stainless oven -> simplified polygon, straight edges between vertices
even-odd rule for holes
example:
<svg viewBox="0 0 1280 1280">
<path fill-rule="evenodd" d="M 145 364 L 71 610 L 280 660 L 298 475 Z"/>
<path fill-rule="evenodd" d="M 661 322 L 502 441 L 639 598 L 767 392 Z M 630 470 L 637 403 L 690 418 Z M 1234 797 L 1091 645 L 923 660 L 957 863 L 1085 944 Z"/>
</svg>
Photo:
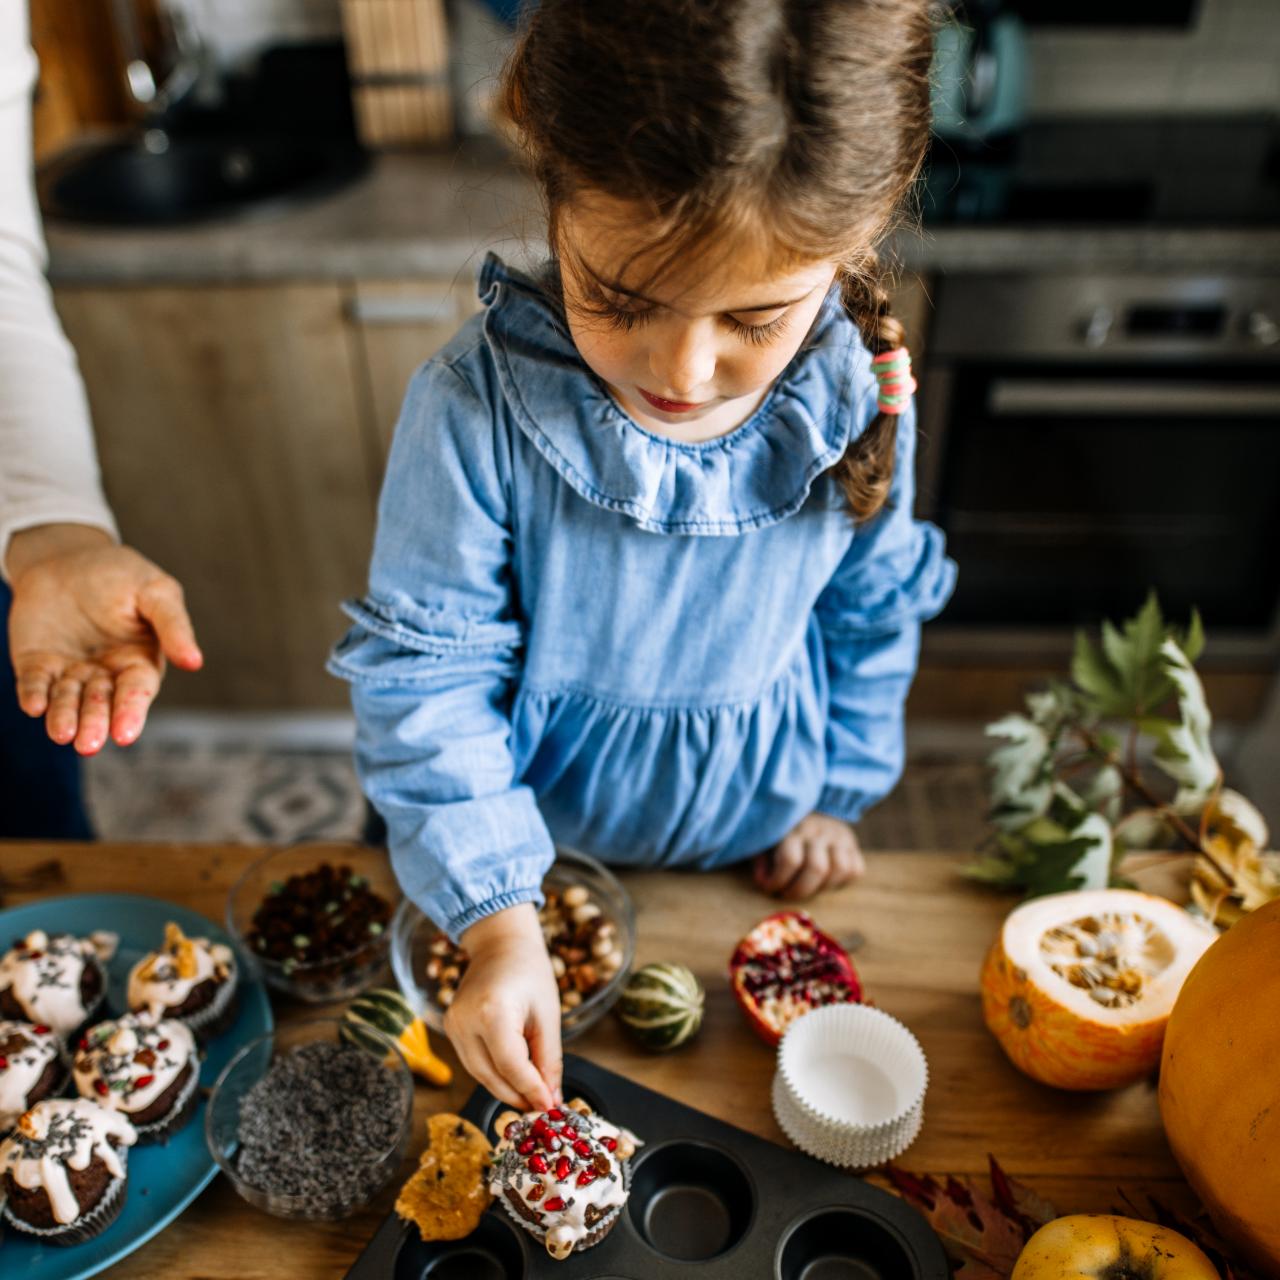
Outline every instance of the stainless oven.
<svg viewBox="0 0 1280 1280">
<path fill-rule="evenodd" d="M 1060 650 L 1074 626 L 1133 614 L 1150 586 L 1157 589 L 1167 614 L 1182 619 L 1197 605 L 1205 618 L 1216 658 L 1266 659 L 1280 652 L 1280 277 L 1082 276 L 954 276 L 941 280 L 920 395 L 919 510 L 943 527 L 961 570 L 957 592 L 932 635 L 933 652 L 1003 656 Z"/>
</svg>

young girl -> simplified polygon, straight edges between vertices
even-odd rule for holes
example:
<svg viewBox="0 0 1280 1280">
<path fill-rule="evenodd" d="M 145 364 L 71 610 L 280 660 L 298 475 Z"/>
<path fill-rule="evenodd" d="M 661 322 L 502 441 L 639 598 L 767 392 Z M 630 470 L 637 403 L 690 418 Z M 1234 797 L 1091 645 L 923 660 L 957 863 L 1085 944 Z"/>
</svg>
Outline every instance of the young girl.
<svg viewBox="0 0 1280 1280">
<path fill-rule="evenodd" d="M 916 174 L 928 136 L 929 0 L 542 0 L 505 72 L 505 104 L 526 145 L 547 201 L 552 262 L 531 277 L 488 258 L 479 282 L 486 309 L 413 379 L 388 463 L 368 597 L 347 609 L 356 624 L 335 652 L 331 669 L 353 682 L 360 770 L 369 798 L 387 821 L 393 861 L 404 891 L 468 950 L 472 963 L 448 1013 L 448 1032 L 467 1071 L 507 1102 L 545 1108 L 560 1091 L 559 999 L 535 910 L 555 840 L 618 864 L 712 868 L 755 856 L 760 887 L 797 898 L 846 880 L 861 867 L 851 823 L 893 786 L 903 765 L 903 704 L 916 664 L 920 621 L 943 607 L 955 578 L 938 530 L 912 520 L 913 385 L 873 252 Z"/>
</svg>

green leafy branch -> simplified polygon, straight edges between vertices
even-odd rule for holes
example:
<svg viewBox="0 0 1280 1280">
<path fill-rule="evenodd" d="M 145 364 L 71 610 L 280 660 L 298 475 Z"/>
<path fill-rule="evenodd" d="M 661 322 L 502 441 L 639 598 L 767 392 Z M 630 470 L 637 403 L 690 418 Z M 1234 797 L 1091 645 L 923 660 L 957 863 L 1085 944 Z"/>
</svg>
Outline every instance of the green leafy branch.
<svg viewBox="0 0 1280 1280">
<path fill-rule="evenodd" d="M 990 754 L 992 845 L 965 873 L 988 884 L 1024 888 L 1029 895 L 1126 883 L 1116 869 L 1128 849 L 1168 847 L 1181 843 L 1216 865 L 1202 838 L 1200 817 L 1221 788 L 1221 770 L 1210 741 L 1211 717 L 1194 664 L 1204 648 L 1204 632 L 1197 612 L 1184 630 L 1165 621 L 1153 591 L 1137 615 L 1117 627 L 1103 621 L 1099 645 L 1082 632 L 1076 637 L 1069 682 L 1058 681 L 1027 695 L 1025 713 L 1010 714 L 987 726 L 987 734 L 1002 741 Z M 1142 771 L 1139 747 L 1144 738 L 1153 740 L 1152 762 L 1166 777 L 1162 789 Z"/>
</svg>

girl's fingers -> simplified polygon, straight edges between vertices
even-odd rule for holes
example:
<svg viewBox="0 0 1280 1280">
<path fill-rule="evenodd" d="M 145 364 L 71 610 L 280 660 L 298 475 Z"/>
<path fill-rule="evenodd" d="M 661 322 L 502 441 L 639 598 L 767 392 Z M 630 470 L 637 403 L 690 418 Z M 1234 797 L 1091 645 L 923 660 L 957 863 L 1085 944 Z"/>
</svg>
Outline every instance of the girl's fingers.
<svg viewBox="0 0 1280 1280">
<path fill-rule="evenodd" d="M 784 896 L 789 899 L 801 899 L 810 897 L 821 889 L 827 881 L 831 866 L 831 855 L 829 846 L 825 842 L 814 840 L 806 841 L 803 866 L 785 891 Z"/>
<path fill-rule="evenodd" d="M 105 743 L 107 739 L 114 679 L 108 672 L 100 670 L 92 673 L 85 682 L 81 698 L 78 723 L 75 735 L 74 746 L 77 753 L 83 756 L 94 755 Z"/>
<path fill-rule="evenodd" d="M 197 670 L 203 665 L 203 656 L 196 640 L 193 626 L 186 608 L 182 588 L 174 578 L 164 575 L 148 583 L 139 594 L 138 601 L 139 612 L 151 626 L 156 635 L 163 653 L 175 665 L 187 670 Z"/>
<path fill-rule="evenodd" d="M 522 1033 L 510 1030 L 495 1032 L 485 1043 L 485 1048 L 499 1078 L 525 1107 L 545 1110 L 554 1105 L 551 1090 L 530 1057 L 529 1046 Z"/>
<path fill-rule="evenodd" d="M 562 1090 L 563 1060 L 560 1031 L 559 1010 L 555 1006 L 552 1018 L 549 1022 L 545 1014 L 534 1016 L 528 1029 L 528 1047 L 533 1064 L 552 1095 L 553 1101 L 557 1105 L 563 1101 Z"/>
<path fill-rule="evenodd" d="M 770 863 L 761 885 L 768 893 L 780 893 L 789 885 L 801 868 L 804 859 L 803 846 L 798 837 L 789 836 L 777 845 L 770 855 Z"/>
<path fill-rule="evenodd" d="M 159 689 L 161 677 L 160 671 L 149 663 L 140 663 L 129 668 L 117 679 L 113 702 L 110 728 L 111 736 L 119 746 L 128 746 L 138 739 L 145 724 L 149 708 Z"/>
<path fill-rule="evenodd" d="M 72 741 L 76 735 L 84 680 L 65 672 L 54 682 L 50 690 L 46 715 L 46 729 L 49 736 L 54 742 L 64 745 Z"/>
<path fill-rule="evenodd" d="M 454 1045 L 464 1067 L 472 1077 L 498 1099 L 511 1105 L 523 1108 L 522 1100 L 510 1091 L 496 1070 L 482 1040 L 475 1036 L 462 1040 L 455 1040 Z"/>
</svg>

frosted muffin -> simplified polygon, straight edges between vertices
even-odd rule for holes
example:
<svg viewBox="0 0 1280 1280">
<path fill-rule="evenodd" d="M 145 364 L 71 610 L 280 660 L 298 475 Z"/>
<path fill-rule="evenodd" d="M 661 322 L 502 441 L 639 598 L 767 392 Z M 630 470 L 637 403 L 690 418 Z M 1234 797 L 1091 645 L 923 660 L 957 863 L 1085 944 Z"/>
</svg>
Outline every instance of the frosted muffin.
<svg viewBox="0 0 1280 1280">
<path fill-rule="evenodd" d="M 80 1041 L 74 1063 L 74 1079 L 79 1095 L 108 1109 L 123 1114 L 134 1124 L 140 1143 L 164 1140 L 191 1117 L 196 1106 L 199 1078 L 199 1064 L 194 1036 L 186 1025 L 174 1019 L 155 1020 L 149 1012 L 126 1014 L 93 1027 Z"/>
<path fill-rule="evenodd" d="M 626 1163 L 639 1144 L 634 1134 L 606 1123 L 581 1100 L 575 1100 L 564 1107 L 521 1115 L 513 1111 L 501 1114 L 495 1124 L 500 1137 L 494 1152 L 489 1188 L 510 1215 L 541 1242 L 557 1261 L 597 1244 L 615 1226 L 627 1197 Z"/>
<path fill-rule="evenodd" d="M 230 947 L 201 938 L 188 938 L 177 924 L 168 923 L 161 948 L 143 957 L 129 972 L 127 990 L 127 1001 L 130 1012 L 147 1012 L 156 1020 L 170 1019 L 185 1023 L 200 1041 L 206 1041 L 229 1027 L 236 1014 L 235 999 L 237 976 L 235 956 Z"/>
<path fill-rule="evenodd" d="M 16 1230 L 49 1243 L 76 1244 L 99 1234 L 120 1213 L 125 1197 L 127 1148 L 137 1139 L 129 1119 L 84 1099 L 42 1101 L 22 1115 L 14 1131 L 0 1146 L 0 1196 L 4 1221 Z"/>
<path fill-rule="evenodd" d="M 0 1020 L 0 1137 L 8 1133 L 31 1106 L 59 1091 L 67 1074 L 60 1040 L 50 1026 L 19 1021 Z"/>
<path fill-rule="evenodd" d="M 64 1038 L 81 1026 L 103 1003 L 107 986 L 103 963 L 115 952 L 116 936 L 104 933 L 85 938 L 36 930 L 15 941 L 13 947 L 0 958 L 0 1016 L 48 1027 Z"/>
</svg>

